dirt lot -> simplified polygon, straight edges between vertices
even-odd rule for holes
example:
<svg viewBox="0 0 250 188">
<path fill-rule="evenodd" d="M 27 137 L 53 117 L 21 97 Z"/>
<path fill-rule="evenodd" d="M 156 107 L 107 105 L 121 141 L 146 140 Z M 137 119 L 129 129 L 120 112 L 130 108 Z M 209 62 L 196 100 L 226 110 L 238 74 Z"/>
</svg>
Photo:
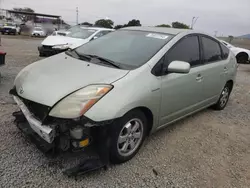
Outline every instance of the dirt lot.
<svg viewBox="0 0 250 188">
<path fill-rule="evenodd" d="M 26 141 L 14 124 L 11 113 L 17 109 L 12 100 L 8 94 L 9 89 L 11 88 L 16 74 L 25 66 L 39 59 L 37 51 L 37 47 L 40 42 L 40 39 L 21 39 L 8 37 L 2 40 L 2 45 L 8 54 L 7 59 L 6 66 L 0 68 L 3 77 L 0 89 L 0 187 L 117 187 L 226 187 L 250 187 L 250 85 L 250 65 L 240 65 L 237 77 L 237 81 L 228 105 L 224 111 L 218 112 L 208 109 L 198 113 L 163 130 L 149 137 L 137 156 L 127 163 L 120 165 L 112 166 L 106 171 L 100 171 L 84 176 L 78 178 L 77 180 L 63 176 L 61 172 L 65 166 L 62 162 L 48 159 L 30 143 Z M 158 172 L 157 176 L 153 171 L 153 169 Z"/>
</svg>

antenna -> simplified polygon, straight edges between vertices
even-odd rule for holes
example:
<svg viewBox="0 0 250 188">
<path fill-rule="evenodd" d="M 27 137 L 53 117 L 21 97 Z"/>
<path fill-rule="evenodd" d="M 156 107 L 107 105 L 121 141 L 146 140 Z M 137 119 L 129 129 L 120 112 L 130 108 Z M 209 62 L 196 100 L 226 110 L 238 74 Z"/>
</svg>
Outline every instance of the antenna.
<svg viewBox="0 0 250 188">
<path fill-rule="evenodd" d="M 78 7 L 76 7 L 76 23 L 78 26 L 78 11 L 79 13 Z"/>
</svg>

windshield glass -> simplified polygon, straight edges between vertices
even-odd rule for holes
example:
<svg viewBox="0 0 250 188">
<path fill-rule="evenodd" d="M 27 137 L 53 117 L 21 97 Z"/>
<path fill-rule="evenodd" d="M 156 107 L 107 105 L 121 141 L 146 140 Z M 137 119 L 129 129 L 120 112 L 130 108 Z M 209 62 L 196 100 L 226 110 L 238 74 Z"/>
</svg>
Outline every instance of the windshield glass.
<svg viewBox="0 0 250 188">
<path fill-rule="evenodd" d="M 172 37 L 172 35 L 160 33 L 156 33 L 140 31 L 118 30 L 120 31 L 113 32 L 107 35 L 103 36 L 84 45 L 76 49 L 77 54 L 83 54 L 94 55 L 108 59 L 130 69 L 136 68 L 144 64 L 162 48 Z"/>
<path fill-rule="evenodd" d="M 72 27 L 67 30 L 67 31 L 71 32 L 75 32 L 81 30 L 81 27 L 79 26 L 72 26 Z"/>
<path fill-rule="evenodd" d="M 36 28 L 33 30 L 38 31 L 42 31 L 42 29 L 40 28 Z"/>
<path fill-rule="evenodd" d="M 79 28 L 77 30 L 76 28 L 73 32 L 72 30 L 71 33 L 66 36 L 70 37 L 77 38 L 85 39 L 89 37 L 98 30 L 91 29 L 87 29 Z"/>
</svg>

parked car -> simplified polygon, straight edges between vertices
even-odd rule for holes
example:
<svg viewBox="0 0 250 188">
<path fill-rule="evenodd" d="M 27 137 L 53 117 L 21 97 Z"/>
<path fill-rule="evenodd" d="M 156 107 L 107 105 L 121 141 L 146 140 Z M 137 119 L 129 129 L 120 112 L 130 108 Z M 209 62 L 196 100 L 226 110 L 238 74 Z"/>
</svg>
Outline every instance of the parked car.
<svg viewBox="0 0 250 188">
<path fill-rule="evenodd" d="M 91 28 L 85 27 L 78 27 L 80 28 L 76 29 L 70 33 L 66 36 L 48 36 L 42 43 L 38 48 L 40 56 L 45 56 L 54 55 L 65 51 L 69 49 L 70 48 L 72 49 L 80 46 L 92 40 L 100 37 L 109 33 L 113 31 L 113 29 L 100 28 L 96 27 Z"/>
<path fill-rule="evenodd" d="M 233 52 L 236 57 L 237 61 L 239 64 L 246 63 L 250 63 L 250 50 L 238 47 L 233 46 L 233 45 L 222 40 L 220 41 L 226 46 Z"/>
<path fill-rule="evenodd" d="M 12 35 L 20 34 L 20 28 L 17 24 L 13 23 L 5 23 L 4 26 L 1 31 L 2 34 L 14 34 Z"/>
<path fill-rule="evenodd" d="M 31 35 L 37 37 L 42 37 L 46 36 L 46 32 L 40 27 L 35 27 L 33 30 Z"/>
<path fill-rule="evenodd" d="M 37 145 L 43 145 L 43 150 L 84 152 L 82 149 L 94 143 L 100 156 L 101 163 L 92 163 L 85 168 L 82 166 L 66 172 L 71 173 L 76 170 L 96 169 L 103 164 L 107 164 L 109 160 L 113 163 L 121 163 L 129 160 L 135 156 L 144 141 L 146 136 L 194 113 L 211 106 L 216 110 L 223 110 L 226 106 L 235 82 L 237 67 L 236 59 L 233 53 L 216 39 L 211 36 L 192 30 L 185 30 L 170 28 L 148 27 L 127 27 L 111 33 L 72 50 L 41 60 L 26 67 L 16 77 L 14 87 L 10 92 L 13 96 L 21 111 L 14 113 L 18 127 L 36 140 Z M 28 128 L 37 135 L 33 137 L 31 133 L 27 133 Z"/>
</svg>

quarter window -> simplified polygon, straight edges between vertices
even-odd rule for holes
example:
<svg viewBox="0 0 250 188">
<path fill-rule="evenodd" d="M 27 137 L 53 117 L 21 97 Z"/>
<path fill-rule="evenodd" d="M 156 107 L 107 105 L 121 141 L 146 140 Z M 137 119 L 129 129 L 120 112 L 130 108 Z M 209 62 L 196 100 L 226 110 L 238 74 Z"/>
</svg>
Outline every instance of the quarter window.
<svg viewBox="0 0 250 188">
<path fill-rule="evenodd" d="M 221 44 L 222 52 L 222 59 L 227 59 L 229 55 L 229 50 L 226 46 L 222 45 Z"/>
<path fill-rule="evenodd" d="M 221 56 L 221 50 L 218 42 L 216 42 L 216 41 L 206 37 L 202 37 L 202 41 L 204 54 L 204 59 L 205 63 L 208 63 L 218 61 L 222 59 Z"/>
<path fill-rule="evenodd" d="M 179 41 L 167 54 L 167 56 L 168 64 L 175 60 L 184 61 L 190 63 L 191 67 L 193 67 L 201 64 L 200 58 L 199 43 L 198 36 L 189 36 Z"/>
</svg>

